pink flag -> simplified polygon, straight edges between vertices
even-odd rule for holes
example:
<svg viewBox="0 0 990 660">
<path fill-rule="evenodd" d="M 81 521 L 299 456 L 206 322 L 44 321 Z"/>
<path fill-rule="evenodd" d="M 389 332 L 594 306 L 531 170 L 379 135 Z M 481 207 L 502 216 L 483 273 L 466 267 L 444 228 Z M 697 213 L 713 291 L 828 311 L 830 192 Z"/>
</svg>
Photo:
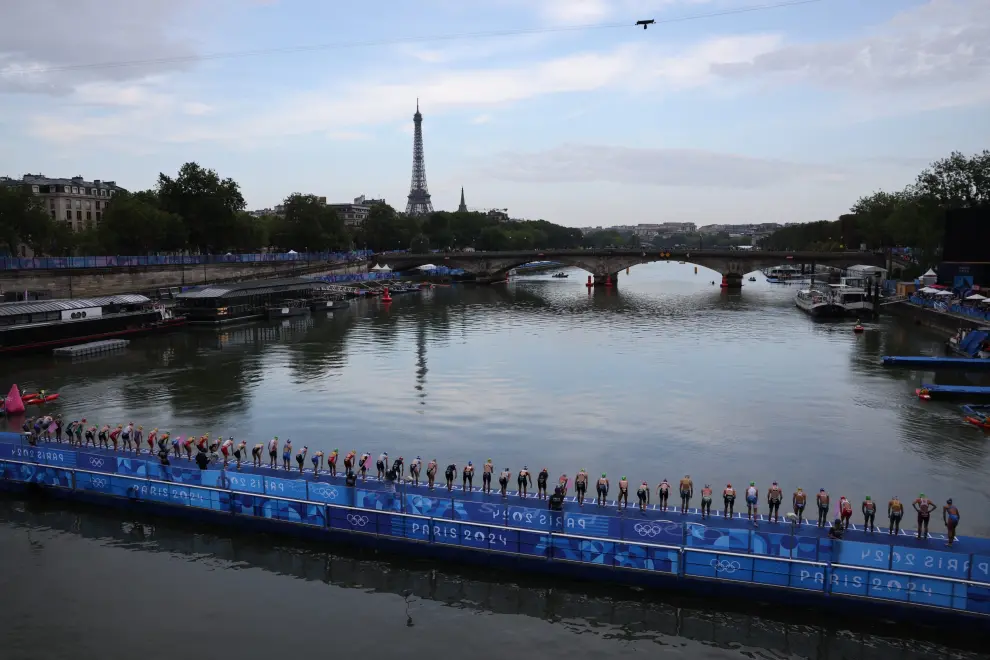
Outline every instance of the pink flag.
<svg viewBox="0 0 990 660">
<path fill-rule="evenodd" d="M 5 400 L 5 410 L 7 414 L 12 415 L 23 413 L 25 408 L 19 392 L 18 386 L 15 383 L 11 388 Z"/>
<path fill-rule="evenodd" d="M 57 428 L 57 423 L 53 421 L 49 426 L 47 430 L 49 434 L 53 434 L 56 432 Z"/>
</svg>

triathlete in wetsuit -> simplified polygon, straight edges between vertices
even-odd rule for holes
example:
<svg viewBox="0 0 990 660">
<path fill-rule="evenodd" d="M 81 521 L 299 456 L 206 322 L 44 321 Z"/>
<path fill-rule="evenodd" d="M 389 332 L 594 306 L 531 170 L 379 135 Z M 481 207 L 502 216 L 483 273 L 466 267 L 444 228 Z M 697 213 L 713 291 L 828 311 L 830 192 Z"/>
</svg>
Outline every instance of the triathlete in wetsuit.
<svg viewBox="0 0 990 660">
<path fill-rule="evenodd" d="M 922 494 L 913 502 L 913 506 L 918 514 L 918 531 L 917 538 L 927 538 L 931 510 L 934 509 L 934 504 Z"/>
<path fill-rule="evenodd" d="M 61 415 L 56 415 L 54 422 L 56 426 L 55 431 L 55 438 L 58 443 L 62 443 L 63 423 Z"/>
<path fill-rule="evenodd" d="M 548 469 L 544 467 L 538 474 L 537 481 L 538 497 L 545 499 L 547 498 Z"/>
<path fill-rule="evenodd" d="M 331 477 L 337 477 L 337 463 L 339 454 L 339 450 L 336 448 L 328 455 L 326 460 L 328 469 Z"/>
<path fill-rule="evenodd" d="M 826 525 L 830 502 L 829 494 L 822 487 L 816 497 L 816 499 L 818 510 L 818 526 L 823 527 Z"/>
<path fill-rule="evenodd" d="M 532 483 L 532 478 L 528 470 L 528 466 L 524 466 L 522 470 L 518 473 L 517 480 L 519 495 L 522 498 L 526 498 L 528 494 L 528 487 L 531 487 Z"/>
<path fill-rule="evenodd" d="M 596 484 L 597 497 L 596 502 L 598 506 L 604 506 L 607 502 L 607 496 L 609 488 L 609 482 L 607 478 L 606 473 L 602 473 L 601 477 Z"/>
<path fill-rule="evenodd" d="M 701 512 L 703 518 L 710 517 L 711 513 L 710 513 L 712 501 L 712 490 L 709 483 L 704 485 L 701 494 L 702 497 L 701 502 Z"/>
<path fill-rule="evenodd" d="M 192 448 L 194 443 L 194 439 L 192 436 L 188 436 L 183 440 L 182 445 L 185 452 L 187 460 L 192 459 Z"/>
<path fill-rule="evenodd" d="M 758 490 L 754 482 L 751 481 L 746 490 L 747 514 L 748 517 L 751 521 L 755 522 L 758 517 Z"/>
<path fill-rule="evenodd" d="M 92 443 L 95 448 L 96 446 L 96 442 L 95 437 L 96 429 L 95 425 L 85 429 L 84 432 L 85 442 L 85 446 L 88 447 Z"/>
<path fill-rule="evenodd" d="M 578 500 L 579 506 L 583 506 L 583 502 L 587 487 L 588 477 L 586 469 L 582 468 L 575 478 L 575 487 L 576 495 Z"/>
<path fill-rule="evenodd" d="M 388 456 L 387 452 L 383 452 L 378 458 L 376 464 L 377 472 L 377 476 L 380 481 L 384 478 L 386 469 L 388 464 Z"/>
<path fill-rule="evenodd" d="M 723 512 L 723 517 L 728 518 L 734 515 L 734 504 L 736 496 L 735 490 L 733 488 L 730 482 L 723 491 L 723 503 L 724 507 Z"/>
<path fill-rule="evenodd" d="M 806 501 L 807 497 L 802 488 L 798 488 L 792 497 L 792 502 L 794 513 L 797 517 L 797 523 L 800 525 L 803 521 L 803 513 L 806 506 Z"/>
<path fill-rule="evenodd" d="M 861 507 L 864 518 L 864 529 L 872 532 L 876 531 L 875 524 L 876 504 L 872 501 L 871 496 L 867 495 L 864 500 Z"/>
<path fill-rule="evenodd" d="M 511 474 L 508 468 L 504 468 L 499 477 L 500 493 L 502 497 L 507 497 L 507 485 L 510 478 Z"/>
<path fill-rule="evenodd" d="M 446 483 L 448 491 L 452 491 L 453 483 L 456 478 L 457 473 L 457 469 L 455 464 L 450 464 L 445 468 L 445 473 Z"/>
<path fill-rule="evenodd" d="M 132 435 L 131 439 L 134 443 L 134 452 L 139 454 L 141 451 L 141 441 L 144 434 L 144 427 L 139 425 Z"/>
<path fill-rule="evenodd" d="M 263 443 L 256 443 L 252 449 L 252 462 L 253 466 L 260 468 L 262 463 L 262 452 L 264 447 Z"/>
<path fill-rule="evenodd" d="M 318 475 L 319 471 L 322 467 L 322 465 L 324 454 L 323 450 L 317 450 L 310 459 L 313 465 L 313 471 L 314 477 Z"/>
<path fill-rule="evenodd" d="M 233 436 L 230 436 L 228 439 L 224 440 L 221 445 L 221 452 L 223 456 L 223 464 L 224 468 L 227 466 L 229 459 L 230 452 L 233 445 Z"/>
<path fill-rule="evenodd" d="M 943 508 L 943 520 L 948 534 L 947 546 L 951 547 L 955 541 L 956 535 L 956 529 L 960 519 L 959 510 L 953 503 L 951 497 Z"/>
<path fill-rule="evenodd" d="M 490 494 L 492 474 L 494 469 L 493 466 L 492 459 L 488 458 L 483 466 L 483 485 L 482 489 L 485 494 Z"/>
<path fill-rule="evenodd" d="M 562 474 L 558 481 L 558 486 L 560 489 L 562 495 L 566 498 L 568 489 L 568 484 L 569 480 L 567 474 Z"/>
<path fill-rule="evenodd" d="M 123 446 L 123 450 L 128 453 L 132 447 L 131 438 L 131 434 L 133 430 L 133 426 L 134 425 L 130 424 L 122 430 L 120 436 Z"/>
<path fill-rule="evenodd" d="M 345 476 L 345 485 L 348 487 L 355 487 L 357 482 L 357 476 L 352 469 L 347 469 Z"/>
<path fill-rule="evenodd" d="M 841 495 L 839 505 L 840 515 L 844 529 L 848 529 L 849 524 L 853 511 L 851 503 L 846 497 Z"/>
<path fill-rule="evenodd" d="M 899 530 L 900 522 L 903 516 L 903 505 L 896 495 L 888 502 L 889 534 L 893 535 L 899 534 Z"/>
<path fill-rule="evenodd" d="M 416 486 L 418 486 L 419 477 L 421 469 L 422 459 L 418 454 L 410 465 L 410 474 L 413 479 Z"/>
<path fill-rule="evenodd" d="M 368 461 L 371 455 L 366 452 L 361 455 L 358 466 L 362 482 L 366 481 L 366 477 L 368 468 Z"/>
<path fill-rule="evenodd" d="M 645 512 L 646 507 L 649 503 L 650 495 L 650 489 L 646 481 L 643 481 L 637 491 L 639 506 L 642 512 Z"/>
<path fill-rule="evenodd" d="M 467 465 L 462 471 L 462 490 L 466 492 L 473 492 L 473 477 L 474 469 L 472 461 L 468 461 Z"/>
<path fill-rule="evenodd" d="M 122 431 L 122 425 L 118 425 L 115 429 L 108 434 L 112 443 L 113 450 L 116 451 L 118 450 L 118 440 Z"/>
<path fill-rule="evenodd" d="M 666 511 L 670 487 L 669 482 L 664 478 L 658 486 L 657 490 L 659 503 L 662 511 Z"/>
<path fill-rule="evenodd" d="M 149 447 L 149 453 L 153 453 L 154 446 L 157 442 L 157 439 L 159 430 L 156 426 L 149 434 L 147 440 Z M 141 450 L 140 443 L 136 443 L 135 449 L 135 453 L 140 454 Z"/>
<path fill-rule="evenodd" d="M 354 465 L 354 461 L 356 456 L 356 450 L 351 450 L 345 455 L 344 460 L 344 468 L 345 474 L 353 469 Z"/>
<path fill-rule="evenodd" d="M 619 494 L 617 502 L 617 507 L 622 505 L 624 502 L 624 508 L 628 508 L 628 482 L 625 476 L 622 476 L 618 484 L 619 490 Z"/>
<path fill-rule="evenodd" d="M 680 481 L 679 487 L 679 491 L 681 499 L 681 513 L 686 516 L 693 494 L 693 482 L 687 473 Z"/>
<path fill-rule="evenodd" d="M 287 439 L 283 446 L 282 452 L 282 456 L 283 468 L 287 471 L 291 470 L 291 466 L 292 448 L 291 439 Z M 212 446 L 210 451 L 213 451 Z"/>
<path fill-rule="evenodd" d="M 779 507 L 782 500 L 782 491 L 777 482 L 774 481 L 768 491 L 768 519 L 772 518 L 775 523 L 779 522 Z"/>
<path fill-rule="evenodd" d="M 306 455 L 310 448 L 305 445 L 304 444 L 302 449 L 296 452 L 296 463 L 299 467 L 299 474 L 303 474 L 303 466 L 306 462 Z"/>
<path fill-rule="evenodd" d="M 270 460 L 270 468 L 277 468 L 277 456 L 279 443 L 278 436 L 274 436 L 268 443 L 269 454 Z"/>
<path fill-rule="evenodd" d="M 427 472 L 428 488 L 432 490 L 435 484 L 435 477 L 437 472 L 438 466 L 437 459 L 435 458 L 428 463 Z"/>
<path fill-rule="evenodd" d="M 404 458 L 401 456 L 394 460 L 390 471 L 394 473 L 392 479 L 394 481 L 402 480 L 401 479 L 404 475 Z"/>
<path fill-rule="evenodd" d="M 78 446 L 82 446 L 82 436 L 84 432 L 85 428 L 84 427 L 87 422 L 85 418 L 80 421 L 80 423 L 74 428 L 75 434 L 76 443 Z"/>
<path fill-rule="evenodd" d="M 172 439 L 171 441 L 173 452 L 173 456 L 176 458 L 181 458 L 181 444 L 183 439 L 182 436 L 178 436 Z"/>
</svg>

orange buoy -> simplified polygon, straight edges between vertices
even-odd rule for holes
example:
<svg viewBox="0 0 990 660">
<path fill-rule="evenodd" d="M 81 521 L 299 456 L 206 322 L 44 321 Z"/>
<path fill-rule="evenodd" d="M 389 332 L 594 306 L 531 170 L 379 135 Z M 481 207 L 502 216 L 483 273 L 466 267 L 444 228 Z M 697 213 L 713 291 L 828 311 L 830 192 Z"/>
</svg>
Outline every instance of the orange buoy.
<svg viewBox="0 0 990 660">
<path fill-rule="evenodd" d="M 388 287 L 385 287 L 380 301 L 388 303 L 393 301 L 390 295 Z"/>
<path fill-rule="evenodd" d="M 919 399 L 924 400 L 930 400 L 931 398 L 930 392 L 925 388 L 919 388 L 921 389 L 916 389 L 916 393 Z"/>
<path fill-rule="evenodd" d="M 853 331 L 855 333 L 861 333 L 866 329 L 861 325 L 858 325 L 854 326 Z"/>
</svg>

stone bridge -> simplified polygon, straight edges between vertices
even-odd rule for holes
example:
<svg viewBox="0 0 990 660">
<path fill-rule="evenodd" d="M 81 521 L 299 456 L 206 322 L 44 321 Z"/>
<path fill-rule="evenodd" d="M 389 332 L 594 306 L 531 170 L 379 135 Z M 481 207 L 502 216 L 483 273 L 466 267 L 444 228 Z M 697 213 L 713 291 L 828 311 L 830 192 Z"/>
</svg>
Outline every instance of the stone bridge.
<svg viewBox="0 0 990 660">
<path fill-rule="evenodd" d="M 723 288 L 740 288 L 744 274 L 786 264 L 824 265 L 842 268 L 860 264 L 884 266 L 884 256 L 870 252 L 791 252 L 717 249 L 659 250 L 652 248 L 648 250 L 638 249 L 568 249 L 564 250 L 430 253 L 426 254 L 394 253 L 374 254 L 368 262 L 387 265 L 396 271 L 403 271 L 431 263 L 462 270 L 475 276 L 479 282 L 491 282 L 505 279 L 510 269 L 536 261 L 551 261 L 582 269 L 592 274 L 594 285 L 617 284 L 619 272 L 636 265 L 658 261 L 681 261 L 711 269 L 721 274 Z"/>
</svg>

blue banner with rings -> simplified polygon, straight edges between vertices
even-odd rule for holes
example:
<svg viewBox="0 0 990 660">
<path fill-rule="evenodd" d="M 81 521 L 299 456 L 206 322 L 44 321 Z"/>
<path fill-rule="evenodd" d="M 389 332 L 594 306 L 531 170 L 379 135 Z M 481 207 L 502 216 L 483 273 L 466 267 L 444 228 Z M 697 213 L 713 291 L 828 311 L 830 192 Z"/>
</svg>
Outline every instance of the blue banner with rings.
<svg viewBox="0 0 990 660">
<path fill-rule="evenodd" d="M 0 446 L 0 460 L 7 459 L 29 462 L 36 462 L 53 466 L 76 467 L 77 456 L 75 451 L 58 449 L 50 446 L 44 447 L 38 447 L 4 444 Z"/>
</svg>

